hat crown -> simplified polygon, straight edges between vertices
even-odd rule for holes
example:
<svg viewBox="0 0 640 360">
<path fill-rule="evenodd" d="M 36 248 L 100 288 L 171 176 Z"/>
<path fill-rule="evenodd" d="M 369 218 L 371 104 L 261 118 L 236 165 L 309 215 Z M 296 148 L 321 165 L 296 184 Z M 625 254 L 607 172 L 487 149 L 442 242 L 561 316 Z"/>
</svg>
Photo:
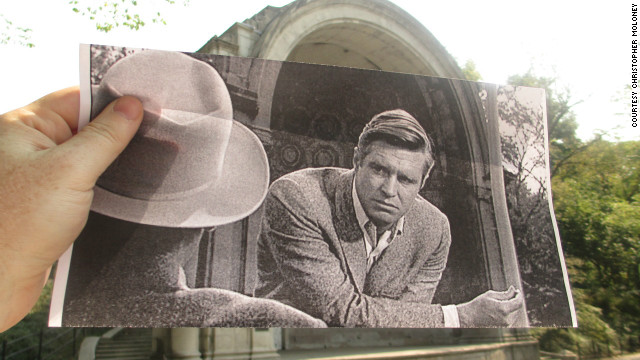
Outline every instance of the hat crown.
<svg viewBox="0 0 640 360">
<path fill-rule="evenodd" d="M 139 200 L 170 200 L 192 195 L 212 185 L 221 174 L 232 126 L 232 107 L 230 97 L 223 80 L 214 68 L 203 62 L 181 53 L 147 50 L 125 57 L 112 66 L 102 79 L 97 96 L 101 103 L 107 103 L 120 96 L 131 95 L 141 99 L 144 109 L 144 117 L 140 128 L 128 146 L 103 174 L 96 184 L 111 192 Z"/>
</svg>

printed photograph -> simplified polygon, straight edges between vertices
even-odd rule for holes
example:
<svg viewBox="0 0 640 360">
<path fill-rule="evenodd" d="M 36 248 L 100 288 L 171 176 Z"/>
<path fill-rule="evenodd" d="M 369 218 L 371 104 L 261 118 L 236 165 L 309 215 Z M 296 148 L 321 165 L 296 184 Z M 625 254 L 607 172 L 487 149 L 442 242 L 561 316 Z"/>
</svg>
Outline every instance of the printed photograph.
<svg viewBox="0 0 640 360">
<path fill-rule="evenodd" d="M 78 327 L 275 327 L 470 328 L 576 326 L 575 314 L 550 198 L 543 90 L 399 73 L 247 58 L 91 45 L 85 51 L 82 100 L 93 118 L 114 99 L 127 94 L 141 98 L 145 111 L 143 124 L 129 146 L 98 180 L 88 224 L 67 255 L 60 260 L 54 286 L 50 325 Z"/>
</svg>

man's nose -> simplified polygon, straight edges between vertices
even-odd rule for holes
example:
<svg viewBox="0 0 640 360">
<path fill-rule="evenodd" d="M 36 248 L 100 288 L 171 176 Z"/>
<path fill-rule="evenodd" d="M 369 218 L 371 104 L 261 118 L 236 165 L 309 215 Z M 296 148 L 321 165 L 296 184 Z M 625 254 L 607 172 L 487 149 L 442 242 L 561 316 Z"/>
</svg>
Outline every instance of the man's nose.
<svg viewBox="0 0 640 360">
<path fill-rule="evenodd" d="M 381 190 L 385 196 L 390 197 L 394 197 L 397 193 L 397 180 L 395 176 L 391 175 L 391 176 L 386 177 L 383 183 L 382 182 Z"/>
</svg>

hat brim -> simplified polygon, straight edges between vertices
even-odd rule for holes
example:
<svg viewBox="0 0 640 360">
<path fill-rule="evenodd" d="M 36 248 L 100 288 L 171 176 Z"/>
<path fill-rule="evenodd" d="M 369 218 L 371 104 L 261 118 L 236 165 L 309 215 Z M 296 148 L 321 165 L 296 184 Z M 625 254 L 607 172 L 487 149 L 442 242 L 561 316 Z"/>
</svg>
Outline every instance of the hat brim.
<svg viewBox="0 0 640 360">
<path fill-rule="evenodd" d="M 233 121 L 228 148 L 226 152 L 221 176 L 208 188 L 180 199 L 170 200 L 141 200 L 118 195 L 96 185 L 91 210 L 107 216 L 131 222 L 157 226 L 190 228 L 218 226 L 240 220 L 252 214 L 262 203 L 267 193 L 269 181 L 269 169 L 267 157 L 261 142 L 253 132 L 237 121 Z"/>
</svg>

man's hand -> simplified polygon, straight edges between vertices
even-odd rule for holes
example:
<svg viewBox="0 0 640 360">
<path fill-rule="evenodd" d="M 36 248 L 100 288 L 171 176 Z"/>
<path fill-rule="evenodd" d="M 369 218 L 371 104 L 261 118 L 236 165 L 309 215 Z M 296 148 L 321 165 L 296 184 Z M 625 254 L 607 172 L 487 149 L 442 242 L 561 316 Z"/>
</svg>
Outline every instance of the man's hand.
<svg viewBox="0 0 640 360">
<path fill-rule="evenodd" d="M 526 316 L 522 310 L 524 305 L 523 295 L 512 286 L 508 290 L 501 292 L 490 290 L 478 296 L 469 302 L 457 305 L 458 314 L 461 327 L 510 327 L 522 322 L 521 316 Z"/>
<path fill-rule="evenodd" d="M 4 331 L 22 319 L 35 303 L 47 278 L 51 266 L 70 245 L 79 234 L 86 222 L 93 194 L 93 188 L 98 177 L 126 146 L 138 129 L 143 115 L 142 105 L 136 98 L 123 97 L 108 105 L 100 115 L 81 131 L 77 131 L 79 105 L 79 88 L 70 88 L 47 95 L 31 104 L 0 116 L 0 331 Z"/>
</svg>

